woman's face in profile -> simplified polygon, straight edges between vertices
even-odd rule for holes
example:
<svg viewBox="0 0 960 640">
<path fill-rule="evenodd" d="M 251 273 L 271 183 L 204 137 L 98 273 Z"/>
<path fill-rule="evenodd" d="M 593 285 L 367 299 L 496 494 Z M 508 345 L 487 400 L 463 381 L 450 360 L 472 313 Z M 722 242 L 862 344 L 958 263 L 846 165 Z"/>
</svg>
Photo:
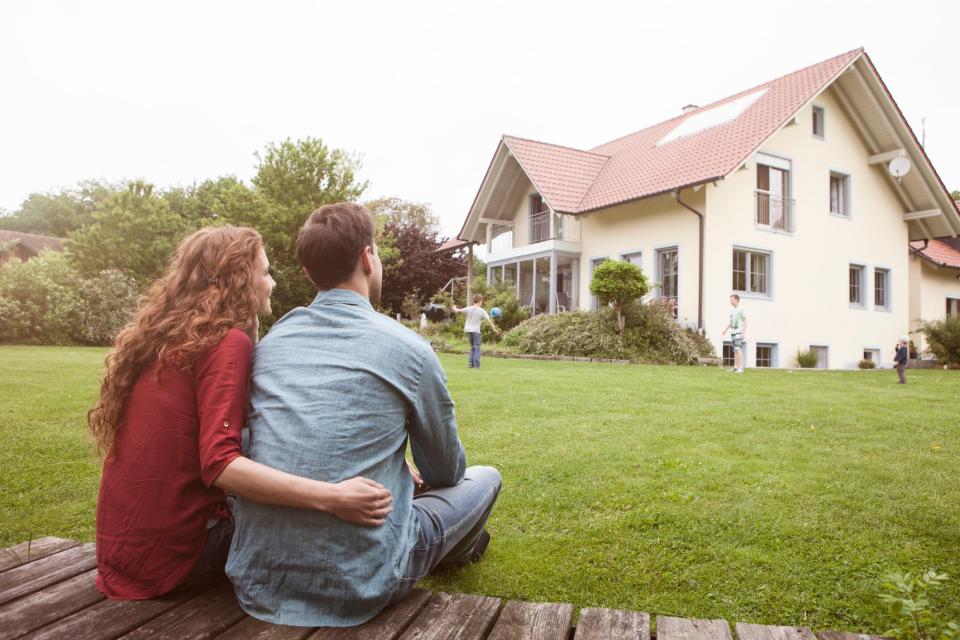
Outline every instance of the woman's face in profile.
<svg viewBox="0 0 960 640">
<path fill-rule="evenodd" d="M 258 312 L 259 316 L 268 316 L 272 311 L 271 307 L 270 296 L 276 284 L 269 271 L 270 266 L 265 251 L 261 248 L 256 259 L 253 285 L 257 294 L 260 304 Z"/>
</svg>

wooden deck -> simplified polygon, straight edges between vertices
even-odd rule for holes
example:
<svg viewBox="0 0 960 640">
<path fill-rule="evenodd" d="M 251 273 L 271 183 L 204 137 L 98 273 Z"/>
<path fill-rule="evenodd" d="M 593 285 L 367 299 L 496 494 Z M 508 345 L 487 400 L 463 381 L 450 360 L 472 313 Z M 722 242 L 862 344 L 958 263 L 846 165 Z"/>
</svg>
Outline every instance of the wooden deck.
<svg viewBox="0 0 960 640">
<path fill-rule="evenodd" d="M 577 626 L 571 626 L 574 610 L 571 604 L 532 603 L 471 595 L 436 593 L 416 589 L 407 599 L 385 610 L 365 625 L 347 629 L 289 627 L 269 624 L 247 616 L 239 606 L 228 582 L 204 591 L 146 601 L 128 602 L 106 600 L 95 588 L 95 545 L 48 537 L 0 550 L 0 640 L 28 639 L 124 639 L 319 640 L 651 640 L 650 617 L 647 613 L 594 608 L 581 608 Z M 656 640 L 734 640 L 730 626 L 725 620 L 699 620 L 662 616 L 656 617 Z M 837 632 L 822 632 L 816 635 L 808 628 L 768 626 L 737 623 L 735 629 L 738 640 L 872 640 L 871 636 Z"/>
</svg>

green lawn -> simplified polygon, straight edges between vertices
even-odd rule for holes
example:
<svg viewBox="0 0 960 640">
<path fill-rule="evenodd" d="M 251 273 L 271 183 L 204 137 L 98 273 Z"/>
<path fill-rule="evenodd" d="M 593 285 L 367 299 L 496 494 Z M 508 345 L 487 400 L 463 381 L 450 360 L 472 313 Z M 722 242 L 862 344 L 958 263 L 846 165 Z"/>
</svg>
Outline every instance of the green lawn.
<svg viewBox="0 0 960 640">
<path fill-rule="evenodd" d="M 505 485 L 489 527 L 494 538 L 484 562 L 430 579 L 428 587 L 539 601 L 558 601 L 690 616 L 880 632 L 891 624 L 876 596 L 882 576 L 892 571 L 937 568 L 960 578 L 960 422 L 957 411 L 960 372 L 908 371 L 908 386 L 896 386 L 894 372 L 747 371 L 742 377 L 714 369 L 485 359 L 479 371 L 466 369 L 466 357 L 443 355 L 470 463 L 495 465 L 502 470 Z M 0 359 L 0 545 L 46 534 L 92 540 L 99 467 L 84 434 L 84 414 L 96 392 L 104 349 L 2 347 Z M 940 596 L 946 615 L 960 619 L 960 580 L 954 579 Z"/>
</svg>

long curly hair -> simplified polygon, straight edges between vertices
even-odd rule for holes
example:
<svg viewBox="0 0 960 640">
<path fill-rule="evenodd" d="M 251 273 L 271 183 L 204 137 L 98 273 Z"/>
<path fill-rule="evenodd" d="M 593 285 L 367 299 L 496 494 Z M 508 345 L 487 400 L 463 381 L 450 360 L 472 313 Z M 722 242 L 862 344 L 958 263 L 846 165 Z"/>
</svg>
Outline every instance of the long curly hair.
<svg viewBox="0 0 960 640">
<path fill-rule="evenodd" d="M 190 372 L 198 357 L 222 340 L 231 327 L 253 332 L 257 325 L 257 315 L 261 302 L 254 287 L 256 260 L 263 243 L 260 234 L 252 228 L 227 226 L 201 228 L 181 242 L 165 273 L 153 284 L 142 299 L 134 319 L 118 334 L 114 348 L 106 359 L 106 371 L 98 400 L 87 415 L 89 428 L 102 454 L 109 452 L 123 418 L 127 401 L 136 382 L 145 369 L 155 362 Z"/>
</svg>

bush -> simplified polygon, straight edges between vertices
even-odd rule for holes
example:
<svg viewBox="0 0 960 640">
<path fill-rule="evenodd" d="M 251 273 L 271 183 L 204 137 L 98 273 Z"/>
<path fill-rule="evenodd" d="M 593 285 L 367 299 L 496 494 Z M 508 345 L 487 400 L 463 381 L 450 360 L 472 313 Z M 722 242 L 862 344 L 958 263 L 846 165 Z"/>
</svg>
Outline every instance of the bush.
<svg viewBox="0 0 960 640">
<path fill-rule="evenodd" d="M 960 315 L 953 315 L 941 321 L 922 322 L 921 329 L 925 336 L 928 344 L 927 350 L 935 356 L 939 362 L 950 367 L 960 366 Z"/>
<path fill-rule="evenodd" d="M 26 344 L 83 344 L 106 345 L 112 343 L 116 334 L 129 320 L 136 307 L 139 288 L 134 278 L 113 270 L 107 270 L 85 280 L 76 272 L 63 254 L 55 252 L 44 252 L 39 256 L 26 262 L 14 260 L 0 266 L 0 342 Z"/>
<path fill-rule="evenodd" d="M 858 364 L 858 368 L 866 370 L 867 369 L 876 369 L 876 364 L 873 360 L 865 359 L 861 359 Z"/>
<path fill-rule="evenodd" d="M 679 327 L 673 319 L 668 305 L 657 303 L 642 305 L 635 303 L 624 307 L 625 330 L 621 333 L 616 330 L 616 311 L 606 308 L 595 311 L 574 311 L 551 315 L 540 315 L 522 323 L 505 335 L 503 339 L 504 345 L 516 349 L 522 353 L 603 358 L 628 359 L 644 362 L 694 364 L 701 357 L 710 357 L 714 355 L 712 347 L 704 337 L 693 331 Z"/>
<path fill-rule="evenodd" d="M 622 314 L 624 307 L 645 295 L 649 289 L 648 280 L 642 273 L 640 268 L 630 262 L 622 261 L 607 261 L 597 267 L 593 273 L 590 285 L 590 290 L 593 295 L 597 296 L 602 304 L 612 303 L 617 313 L 618 330 L 623 331 L 625 327 L 625 319 Z"/>
<path fill-rule="evenodd" d="M 803 368 L 816 368 L 818 361 L 818 356 L 816 351 L 812 350 L 802 351 L 804 350 L 798 350 L 796 354 L 796 362 L 798 367 Z"/>
<path fill-rule="evenodd" d="M 880 599 L 887 604 L 889 611 L 896 620 L 896 626 L 883 634 L 899 640 L 953 640 L 960 639 L 960 623 L 946 619 L 942 613 L 942 605 L 937 606 L 932 596 L 941 589 L 949 579 L 948 575 L 931 569 L 921 574 L 899 573 L 890 575 L 881 586 Z"/>
</svg>

